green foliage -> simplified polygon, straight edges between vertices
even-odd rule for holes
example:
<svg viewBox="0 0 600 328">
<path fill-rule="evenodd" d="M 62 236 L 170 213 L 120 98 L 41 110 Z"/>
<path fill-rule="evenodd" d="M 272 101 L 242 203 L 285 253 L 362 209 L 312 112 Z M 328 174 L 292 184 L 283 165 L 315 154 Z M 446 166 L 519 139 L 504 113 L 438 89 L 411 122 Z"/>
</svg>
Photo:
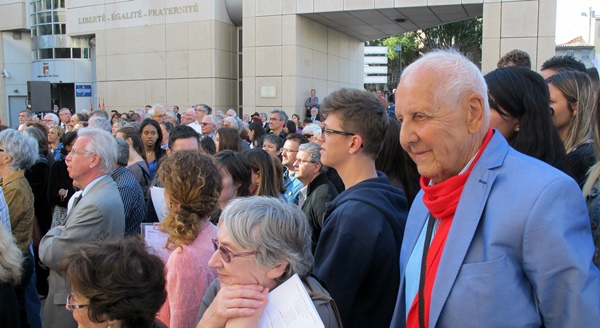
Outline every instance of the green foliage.
<svg viewBox="0 0 600 328">
<path fill-rule="evenodd" d="M 481 17 L 477 17 L 444 25 L 428 28 L 421 30 L 374 40 L 366 42 L 365 45 L 370 46 L 386 46 L 388 49 L 388 89 L 391 90 L 396 87 L 400 77 L 401 69 L 416 60 L 421 53 L 425 53 L 431 50 L 441 48 L 453 48 L 462 53 L 476 63 L 480 64 L 481 60 L 482 26 L 482 21 Z M 402 49 L 401 60 L 398 60 L 399 53 L 394 50 L 398 44 L 402 44 Z"/>
<path fill-rule="evenodd" d="M 444 48 L 453 48 L 462 53 L 466 56 L 478 62 L 481 57 L 482 29 L 482 19 L 477 17 L 444 25 L 428 28 L 411 33 L 420 46 L 419 48 L 420 52 L 425 53 L 433 49 Z"/>
</svg>

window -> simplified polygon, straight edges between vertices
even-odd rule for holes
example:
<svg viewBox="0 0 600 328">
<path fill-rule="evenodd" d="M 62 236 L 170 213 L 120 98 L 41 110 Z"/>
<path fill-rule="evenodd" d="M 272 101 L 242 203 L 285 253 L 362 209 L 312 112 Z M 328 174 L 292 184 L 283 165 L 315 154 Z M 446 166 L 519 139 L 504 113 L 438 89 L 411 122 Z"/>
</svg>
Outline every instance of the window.
<svg viewBox="0 0 600 328">
<path fill-rule="evenodd" d="M 55 48 L 54 50 L 55 54 L 55 58 L 71 58 L 71 49 L 69 48 Z"/>
<path fill-rule="evenodd" d="M 53 49 L 39 49 L 39 59 L 52 59 L 53 57 Z"/>
<path fill-rule="evenodd" d="M 575 55 L 573 50 L 567 50 L 566 53 L 567 56 L 570 56 L 574 57 L 574 55 Z"/>
<path fill-rule="evenodd" d="M 66 34 L 66 24 L 54 24 L 53 26 L 55 36 L 56 35 Z"/>
<path fill-rule="evenodd" d="M 91 58 L 90 53 L 90 49 L 88 48 L 83 48 L 83 58 L 87 59 Z"/>
<path fill-rule="evenodd" d="M 582 50 L 581 57 L 583 59 L 590 59 L 590 51 L 588 50 Z"/>
<path fill-rule="evenodd" d="M 52 24 L 44 24 L 42 25 L 38 25 L 37 29 L 38 31 L 38 35 L 52 35 Z"/>
<path fill-rule="evenodd" d="M 71 57 L 76 58 L 81 58 L 82 53 L 81 48 L 73 48 L 72 51 L 73 56 Z"/>
</svg>

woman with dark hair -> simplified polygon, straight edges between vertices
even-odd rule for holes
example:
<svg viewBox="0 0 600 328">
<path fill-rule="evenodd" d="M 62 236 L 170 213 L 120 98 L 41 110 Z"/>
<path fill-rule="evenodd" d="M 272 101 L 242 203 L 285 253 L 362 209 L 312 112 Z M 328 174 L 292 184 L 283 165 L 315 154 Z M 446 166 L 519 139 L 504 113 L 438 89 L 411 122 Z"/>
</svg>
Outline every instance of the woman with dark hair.
<svg viewBox="0 0 600 328">
<path fill-rule="evenodd" d="M 217 227 L 209 221 L 209 217 L 218 207 L 219 195 L 222 189 L 221 175 L 211 156 L 195 151 L 175 151 L 163 160 L 157 174 L 164 187 L 165 202 L 168 208 L 167 216 L 161 222 L 159 228 L 168 235 L 166 248 L 173 251 L 170 255 L 166 265 L 167 271 L 167 300 L 159 312 L 158 318 L 170 327 L 194 327 L 195 319 L 201 304 L 202 297 L 210 284 L 217 276 L 216 270 L 209 268 L 207 264 L 214 250 L 211 246 L 211 240 L 216 237 Z"/>
<path fill-rule="evenodd" d="M 260 149 L 252 149 L 244 153 L 247 158 L 251 168 L 251 180 L 250 193 L 256 196 L 267 196 L 280 198 L 284 191 L 283 182 L 283 170 L 282 165 L 278 158 L 269 154 L 265 151 Z"/>
<path fill-rule="evenodd" d="M 484 77 L 488 86 L 488 90 L 490 109 L 490 125 L 499 131 L 513 148 L 520 152 L 545 162 L 562 171 L 566 171 L 565 153 L 564 146 L 557 131 L 552 122 L 552 112 L 550 108 L 550 99 L 548 87 L 541 75 L 529 69 L 513 66 L 495 69 Z"/>
<path fill-rule="evenodd" d="M 113 112 L 113 114 L 111 116 L 111 124 L 112 124 L 116 123 L 120 118 L 121 120 L 121 115 L 117 112 Z"/>
<path fill-rule="evenodd" d="M 402 189 L 406 195 L 409 208 L 420 189 L 419 181 L 420 177 L 415 163 L 401 146 L 399 138 L 401 126 L 395 119 L 389 119 L 389 127 L 385 133 L 385 139 L 381 150 L 375 161 L 376 169 L 385 173 L 388 177 L 392 186 Z"/>
<path fill-rule="evenodd" d="M 296 125 L 296 132 L 294 133 L 302 134 L 302 123 L 299 115 L 294 113 L 292 116 L 292 120 Z"/>
<path fill-rule="evenodd" d="M 84 244 L 65 255 L 60 264 L 59 272 L 63 272 L 67 284 L 72 292 L 68 295 L 66 307 L 71 312 L 79 327 L 117 327 L 166 328 L 164 324 L 157 320 L 155 316 L 166 298 L 164 265 L 158 257 L 148 252 L 139 236 L 110 242 L 96 242 Z"/>
<path fill-rule="evenodd" d="M 145 196 L 147 196 L 147 188 L 152 181 L 146 161 L 143 143 L 139 133 L 137 129 L 133 127 L 124 127 L 117 131 L 116 137 L 125 141 L 129 146 L 129 156 L 127 168 L 134 176 L 141 186 Z"/>
<path fill-rule="evenodd" d="M 70 178 L 65 159 L 71 149 L 77 138 L 77 132 L 68 132 L 63 139 L 64 146 L 61 151 L 63 155 L 62 159 L 52 164 L 50 171 L 48 185 L 48 198 L 51 206 L 54 206 L 52 221 L 50 227 L 51 228 L 64 225 L 67 212 L 67 206 L 70 199 L 75 192 L 75 188 L 73 186 L 73 180 Z"/>
<path fill-rule="evenodd" d="M 592 137 L 594 96 L 590 79 L 587 74 L 579 71 L 565 70 L 550 76 L 546 81 L 549 87 L 551 107 L 554 111 L 553 120 L 555 126 L 564 145 L 567 155 L 566 160 L 568 173 L 582 187 L 585 182 L 588 170 L 596 161 Z"/>
<path fill-rule="evenodd" d="M 241 140 L 238 133 L 236 129 L 235 129 L 225 127 L 218 129 L 215 133 L 213 137 L 213 141 L 215 142 L 216 152 L 219 152 L 227 149 L 239 152 L 242 150 L 241 144 Z"/>
<path fill-rule="evenodd" d="M 220 209 L 224 209 L 227 204 L 233 199 L 240 197 L 251 196 L 250 189 L 252 171 L 248 160 L 244 154 L 230 150 L 225 150 L 215 154 L 214 158 L 221 174 L 223 188 L 219 197 L 219 205 Z"/>
<path fill-rule="evenodd" d="M 257 148 L 261 149 L 262 147 L 261 141 L 262 137 L 265 133 L 264 129 L 261 123 L 257 122 L 251 122 L 249 125 L 249 131 L 250 147 L 251 149 L 256 148 Z"/>
<path fill-rule="evenodd" d="M 297 126 L 295 122 L 291 120 L 288 120 L 284 126 L 283 130 L 288 134 L 293 133 L 297 133 Z"/>
<path fill-rule="evenodd" d="M 212 138 L 206 135 L 200 135 L 199 138 L 199 145 L 202 150 L 206 153 L 210 155 L 215 155 L 216 151 L 216 147 L 214 142 Z"/>
<path fill-rule="evenodd" d="M 140 126 L 141 136 L 145 149 L 145 156 L 149 169 L 150 177 L 152 181 L 158 168 L 160 159 L 166 154 L 165 150 L 161 148 L 162 138 L 163 140 L 162 131 L 158 122 L 152 119 L 144 119 Z"/>
</svg>

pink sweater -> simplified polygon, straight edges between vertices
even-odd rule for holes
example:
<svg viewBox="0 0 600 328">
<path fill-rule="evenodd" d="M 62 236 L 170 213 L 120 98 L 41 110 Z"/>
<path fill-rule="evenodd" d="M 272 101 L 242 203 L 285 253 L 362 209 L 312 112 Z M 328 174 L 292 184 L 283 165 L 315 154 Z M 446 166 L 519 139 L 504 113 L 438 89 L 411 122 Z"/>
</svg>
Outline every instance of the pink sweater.
<svg viewBox="0 0 600 328">
<path fill-rule="evenodd" d="M 166 266 L 166 277 L 167 299 L 158 314 L 158 319 L 171 328 L 192 328 L 196 326 L 196 318 L 206 289 L 217 276 L 216 270 L 208 267 L 208 261 L 215 251 L 212 242 L 212 238 L 216 238 L 217 228 L 212 223 L 201 231 L 198 237 L 191 243 L 173 251 L 169 257 Z"/>
</svg>

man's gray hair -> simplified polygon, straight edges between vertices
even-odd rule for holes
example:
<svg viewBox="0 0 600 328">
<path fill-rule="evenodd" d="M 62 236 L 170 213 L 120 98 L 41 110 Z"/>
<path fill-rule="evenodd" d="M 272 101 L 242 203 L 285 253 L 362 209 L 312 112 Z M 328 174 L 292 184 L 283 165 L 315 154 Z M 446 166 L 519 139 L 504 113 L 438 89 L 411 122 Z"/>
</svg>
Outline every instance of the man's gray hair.
<svg viewBox="0 0 600 328">
<path fill-rule="evenodd" d="M 117 143 L 114 137 L 108 132 L 98 128 L 88 127 L 77 130 L 78 137 L 88 137 L 90 141 L 86 146 L 85 151 L 98 154 L 100 158 L 99 169 L 106 174 L 111 174 L 114 170 L 117 159 Z"/>
<path fill-rule="evenodd" d="M 147 113 L 148 117 L 150 117 L 154 116 L 157 109 L 160 108 L 166 113 L 166 111 L 165 107 L 160 104 L 156 103 L 149 109 Z"/>
<path fill-rule="evenodd" d="M 126 166 L 128 165 L 129 155 L 129 146 L 124 140 L 116 138 L 115 140 L 116 140 L 118 146 L 117 161 L 117 165 L 122 166 Z"/>
<path fill-rule="evenodd" d="M 320 152 L 322 148 L 321 147 L 321 146 L 315 143 L 310 142 L 310 143 L 301 144 L 298 150 L 306 152 L 309 156 L 309 161 L 316 163 L 320 163 L 321 167 L 319 171 L 321 173 L 325 172 L 328 168 L 322 164 L 321 161 L 321 156 Z"/>
<path fill-rule="evenodd" d="M 109 118 L 109 117 L 108 113 L 104 110 L 99 109 L 91 112 L 90 117 L 90 118 L 95 117 L 101 117 L 106 119 L 107 121 Z"/>
<path fill-rule="evenodd" d="M 205 118 L 211 119 L 210 120 L 210 124 L 211 122 L 215 127 L 217 124 L 217 120 L 215 116 L 210 114 L 205 116 Z"/>
<path fill-rule="evenodd" d="M 470 60 L 452 48 L 432 51 L 411 64 L 404 70 L 403 75 L 407 75 L 417 68 L 423 68 L 440 72 L 436 78 L 438 89 L 435 90 L 433 99 L 438 104 L 456 106 L 462 102 L 465 98 L 474 92 L 480 95 L 484 101 L 484 125 L 481 127 L 489 127 L 489 119 L 490 115 L 487 84 L 479 68 Z"/>
<path fill-rule="evenodd" d="M 52 113 L 48 113 L 44 115 L 44 119 L 47 118 L 49 118 L 53 120 L 54 124 L 54 126 L 56 126 L 60 124 L 60 120 L 58 116 L 55 114 Z"/>
<path fill-rule="evenodd" d="M 234 117 L 225 117 L 223 120 L 231 123 L 231 128 L 232 128 L 238 131 L 238 134 L 242 133 L 241 132 L 241 128 L 237 121 Z"/>
<path fill-rule="evenodd" d="M 25 113 L 28 117 L 32 118 L 30 117 L 33 117 L 33 112 L 31 110 L 27 109 L 20 111 L 20 113 Z"/>
<path fill-rule="evenodd" d="M 275 279 L 279 284 L 297 273 L 300 277 L 305 277 L 310 273 L 313 262 L 313 257 L 311 249 L 311 229 L 302 211 L 298 206 L 283 202 L 276 198 L 260 196 L 238 198 L 231 201 L 221 214 L 220 220 L 229 233 L 233 240 L 246 250 L 257 251 L 256 260 L 260 265 L 270 268 L 280 264 L 288 264 L 283 275 Z"/>
<path fill-rule="evenodd" d="M 223 119 L 222 117 L 217 115 L 213 115 L 214 118 L 216 122 L 216 126 L 215 129 L 217 129 L 223 127 Z"/>
<path fill-rule="evenodd" d="M 4 154 L 13 158 L 12 162 L 9 165 L 10 168 L 17 170 L 22 170 L 30 168 L 35 163 L 39 156 L 38 152 L 39 150 L 37 141 L 32 137 L 26 133 L 14 130 L 15 129 L 6 129 L 0 133 L 0 145 L 4 150 Z"/>
<path fill-rule="evenodd" d="M 179 125 L 180 121 L 178 119 L 176 113 L 172 110 L 170 109 L 166 111 L 166 115 L 167 115 L 173 119 L 175 123 L 175 125 Z"/>
<path fill-rule="evenodd" d="M 232 113 L 234 114 L 230 116 L 235 117 L 237 117 L 237 112 L 233 109 L 231 108 L 227 110 L 228 117 L 230 113 Z"/>
<path fill-rule="evenodd" d="M 88 126 L 90 127 L 94 127 L 105 130 L 106 131 L 110 133 L 112 132 L 112 127 L 110 123 L 107 119 L 101 117 L 95 116 L 97 117 L 93 117 L 88 120 Z"/>
<path fill-rule="evenodd" d="M 271 111 L 271 114 L 278 113 L 281 120 L 282 119 L 285 124 L 288 120 L 288 117 L 286 113 L 282 110 L 278 109 L 274 109 L 276 110 Z"/>
<path fill-rule="evenodd" d="M 303 128 L 302 132 L 304 135 L 309 134 L 313 135 L 315 137 L 319 137 L 322 133 L 322 128 L 317 124 L 312 123 Z"/>
</svg>

